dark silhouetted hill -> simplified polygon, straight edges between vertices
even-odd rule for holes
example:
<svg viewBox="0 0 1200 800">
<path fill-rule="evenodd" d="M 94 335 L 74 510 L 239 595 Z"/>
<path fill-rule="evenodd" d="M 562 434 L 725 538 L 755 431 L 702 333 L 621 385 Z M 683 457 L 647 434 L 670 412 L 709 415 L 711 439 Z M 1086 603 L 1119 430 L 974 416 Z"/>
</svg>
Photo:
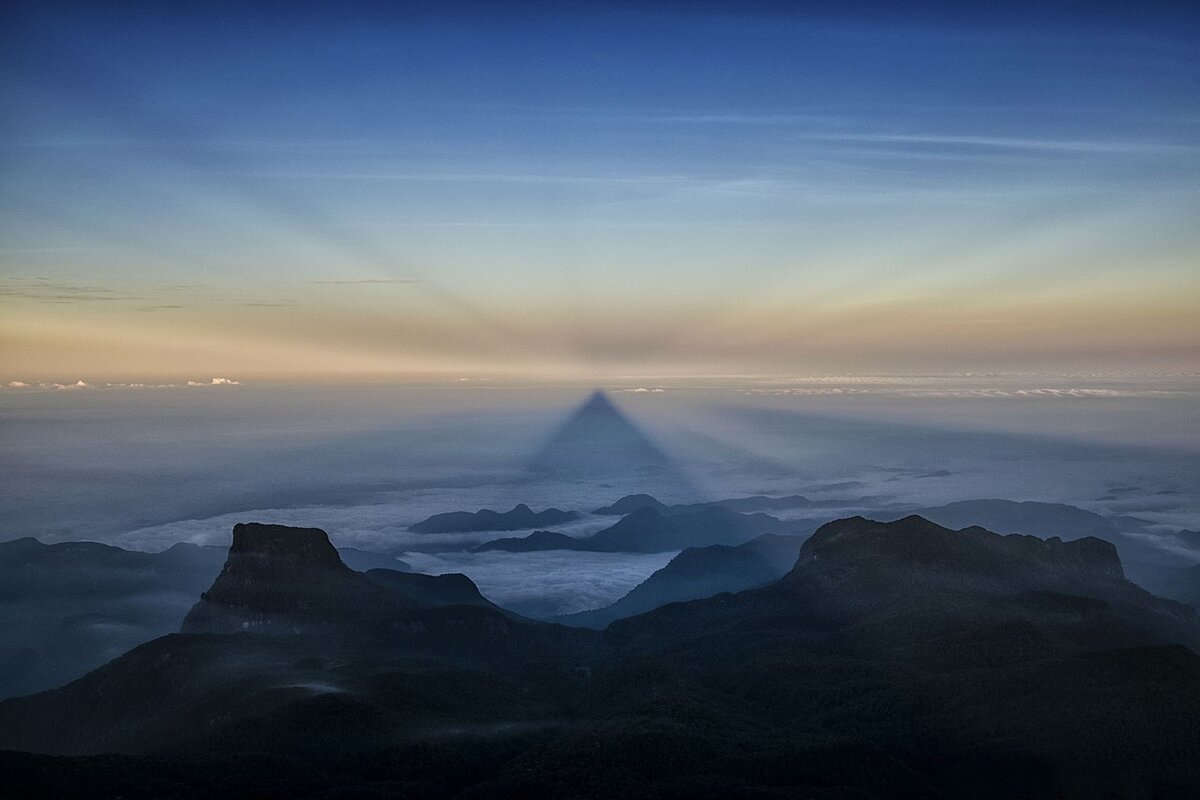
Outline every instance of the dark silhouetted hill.
<svg viewBox="0 0 1200 800">
<path fill-rule="evenodd" d="M 1102 516 L 1074 506 L 1059 503 L 1025 502 L 997 499 L 980 499 L 955 502 L 940 506 L 919 509 L 906 513 L 920 515 L 938 524 L 957 529 L 977 525 L 998 533 L 1022 533 L 1045 537 L 1055 536 L 1066 539 L 1094 536 L 1107 539 L 1118 532 L 1111 521 Z"/>
<path fill-rule="evenodd" d="M 741 513 L 797 509 L 856 508 L 878 508 L 882 500 L 877 497 L 860 497 L 853 499 L 829 500 L 812 500 L 801 495 L 774 497 L 762 495 L 699 502 L 668 505 L 647 494 L 631 494 L 621 498 L 613 504 L 595 509 L 592 513 L 600 515 L 625 515 L 643 508 L 652 508 L 665 515 L 690 513 L 713 507 L 718 507 Z"/>
<path fill-rule="evenodd" d="M 413 569 L 408 563 L 388 555 L 351 547 L 338 547 L 338 552 L 344 564 L 353 570 L 360 572 L 366 572 L 373 569 L 386 569 L 405 572 L 409 572 Z"/>
<path fill-rule="evenodd" d="M 226 556 L 224 549 L 181 543 L 159 553 L 132 551 L 94 542 L 70 542 L 46 545 L 31 537 L 0 543 L 0 691 L 0 697 L 32 692 L 64 684 L 148 640 L 176 631 L 201 592 L 209 586 L 220 571 Z M 385 566 L 395 569 L 408 569 L 408 565 L 387 556 L 346 547 L 339 552 L 350 567 L 361 570 Z"/>
<path fill-rule="evenodd" d="M 1161 596 L 1184 603 L 1193 607 L 1200 608 L 1200 564 L 1195 564 L 1190 566 L 1176 569 L 1166 573 L 1148 588 Z"/>
<path fill-rule="evenodd" d="M 453 605 L 479 606 L 504 611 L 482 595 L 473 581 L 465 575 L 457 573 L 438 575 L 429 575 L 384 569 L 371 569 L 364 574 L 371 582 L 388 590 L 403 599 L 407 605 L 430 607 Z"/>
<path fill-rule="evenodd" d="M 137 645 L 176 630 L 200 591 L 208 586 L 219 571 L 224 557 L 223 550 L 180 543 L 160 553 L 130 551 L 94 542 L 72 542 L 48 545 L 28 537 L 0 544 L 0 697 L 29 693 L 65 684 Z"/>
<path fill-rule="evenodd" d="M 765 514 L 741 514 L 718 507 L 708 507 L 695 511 L 666 516 L 653 508 L 645 507 L 627 515 L 613 525 L 591 536 L 588 540 L 594 549 L 606 551 L 659 552 L 717 544 L 738 545 L 764 533 L 789 533 L 793 526 Z"/>
<path fill-rule="evenodd" d="M 250 523 L 236 525 L 227 559 L 216 580 L 187 615 L 180 630 L 185 633 L 336 633 L 363 629 L 382 630 L 392 623 L 396 613 L 422 607 L 470 605 L 501 611 L 483 597 L 468 577 L 458 574 L 431 576 L 388 569 L 370 569 L 366 574 L 353 571 L 345 565 L 323 530 Z"/>
<path fill-rule="evenodd" d="M 754 589 L 672 604 L 612 623 L 604 633 L 522 622 L 481 606 L 404 607 L 410 600 L 330 634 L 176 634 L 148 643 L 61 689 L 0 702 L 0 749 L 92 756 L 68 759 L 0 752 L 7 794 L 30 797 L 51 787 L 61 796 L 142 786 L 177 796 L 273 796 L 582 797 L 1091 798 L 1114 796 L 1187 797 L 1200 794 L 1200 657 L 1200 626 L 1195 609 L 1154 597 L 1125 580 L 1113 546 L 1093 537 L 1070 541 L 944 528 L 918 516 L 887 523 L 852 517 L 820 527 L 784 578 Z M 318 602 L 329 591 L 298 587 L 296 563 L 274 573 L 234 569 L 233 597 L 270 596 L 287 585 L 296 593 L 281 604 L 299 618 L 332 619 Z M 315 536 L 290 553 L 265 536 L 229 556 L 268 554 L 305 563 L 311 578 L 359 594 Z M 707 572 L 704 554 L 692 557 L 699 575 Z M 781 544 L 763 539 L 757 547 L 779 553 Z"/>
<path fill-rule="evenodd" d="M 501 513 L 488 509 L 482 509 L 476 512 L 451 512 L 436 514 L 420 522 L 410 526 L 409 530 L 420 533 L 445 533 L 518 530 L 557 525 L 572 521 L 579 517 L 578 513 L 551 508 L 540 512 L 533 512 L 526 504 L 519 504 L 509 511 Z"/>
<path fill-rule="evenodd" d="M 1175 535 L 1178 541 L 1184 546 L 1196 551 L 1200 555 L 1200 531 L 1186 530 L 1180 530 Z"/>
<path fill-rule="evenodd" d="M 803 539 L 799 537 L 766 534 L 739 546 L 711 545 L 706 547 L 685 549 L 664 566 L 613 604 L 605 607 L 554 618 L 558 623 L 601 629 L 615 620 L 646 612 L 670 603 L 703 598 L 724 592 L 738 592 L 776 580 L 788 572 L 795 562 Z"/>
<path fill-rule="evenodd" d="M 719 544 L 736 546 L 765 533 L 792 533 L 799 526 L 764 514 L 741 514 L 718 507 L 702 507 L 696 511 L 665 515 L 652 507 L 643 507 L 622 518 L 608 528 L 586 537 L 571 537 L 546 531 L 538 531 L 525 537 L 505 538 L 491 541 L 475 547 L 475 551 L 500 550 L 512 552 L 530 552 L 544 550 L 574 550 L 598 552 L 630 552 L 653 553 Z"/>
<path fill-rule="evenodd" d="M 1065 539 L 1074 539 L 1090 535 L 1115 544 L 1128 576 L 1144 586 L 1154 586 L 1177 569 L 1178 558 L 1143 536 L 1147 522 L 1131 517 L 1107 517 L 1070 505 L 1056 503 L 1024 502 L 994 499 L 964 501 L 906 512 L 916 514 L 951 528 L 961 528 L 975 525 L 1000 533 L 1025 533 L 1045 538 L 1055 536 Z"/>
<path fill-rule="evenodd" d="M 590 550 L 590 543 L 585 539 L 577 538 L 551 531 L 536 531 L 524 537 L 507 537 L 486 542 L 473 548 L 473 552 L 501 551 L 510 552 L 529 552 L 549 550 Z"/>
<path fill-rule="evenodd" d="M 613 504 L 595 509 L 592 513 L 600 515 L 623 516 L 644 508 L 653 508 L 661 513 L 667 512 L 670 507 L 650 495 L 644 493 L 627 495 L 621 498 Z"/>
</svg>

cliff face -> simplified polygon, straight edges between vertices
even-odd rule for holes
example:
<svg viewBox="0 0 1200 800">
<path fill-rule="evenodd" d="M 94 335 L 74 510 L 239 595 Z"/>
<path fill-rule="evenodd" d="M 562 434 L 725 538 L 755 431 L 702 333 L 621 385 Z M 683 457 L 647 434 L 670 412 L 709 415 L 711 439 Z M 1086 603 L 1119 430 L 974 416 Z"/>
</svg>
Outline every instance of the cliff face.
<svg viewBox="0 0 1200 800">
<path fill-rule="evenodd" d="M 323 530 L 253 523 L 235 525 L 232 543 L 220 574 L 189 612 L 180 630 L 184 633 L 264 633 L 279 634 L 318 633 L 335 635 L 388 634 L 410 629 L 413 612 L 452 606 L 474 606 L 499 614 L 507 614 L 482 596 L 472 581 L 461 573 L 433 576 L 376 568 L 362 574 L 347 567 Z"/>
<path fill-rule="evenodd" d="M 241 523 L 234 526 L 232 543 L 229 552 L 230 556 L 275 557 L 332 569 L 344 566 L 336 550 L 331 544 L 325 531 L 315 528 L 304 528 L 256 523 Z"/>
<path fill-rule="evenodd" d="M 225 565 L 213 585 L 187 615 L 180 630 L 185 633 L 227 633 L 241 631 L 276 633 L 312 632 L 361 616 L 368 619 L 377 611 L 384 592 L 364 576 L 347 568 L 323 530 L 250 523 L 235 525 L 232 543 Z"/>
</svg>

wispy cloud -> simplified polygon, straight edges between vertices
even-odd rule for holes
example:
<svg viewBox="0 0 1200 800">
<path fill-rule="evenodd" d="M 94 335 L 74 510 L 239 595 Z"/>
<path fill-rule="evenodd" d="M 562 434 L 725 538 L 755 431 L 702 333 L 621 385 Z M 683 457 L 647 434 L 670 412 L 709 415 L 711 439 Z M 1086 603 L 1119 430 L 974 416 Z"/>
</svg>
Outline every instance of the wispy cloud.
<svg viewBox="0 0 1200 800">
<path fill-rule="evenodd" d="M 308 283 L 322 285 L 370 285 L 411 284 L 422 283 L 421 279 L 409 278 L 368 278 L 366 279 L 339 279 L 317 280 L 308 281 Z"/>
<path fill-rule="evenodd" d="M 214 377 L 207 381 L 199 381 L 189 380 L 184 383 L 105 382 L 88 382 L 81 379 L 73 383 L 51 382 L 29 382 L 18 380 L 9 381 L 3 388 L 14 390 L 68 391 L 126 389 L 161 389 L 194 388 L 221 386 L 239 386 L 241 381 L 223 377 Z"/>
<path fill-rule="evenodd" d="M 693 176 L 673 174 L 618 174 L 511 172 L 395 172 L 373 171 L 254 171 L 236 174 L 240 176 L 280 180 L 321 180 L 461 183 L 561 184 L 576 185 L 608 185 L 683 184 L 705 179 Z"/>
<path fill-rule="evenodd" d="M 93 285 L 74 284 L 43 277 L 33 278 L 0 278 L 0 297 L 7 297 L 27 299 L 50 303 L 99 302 L 146 300 L 145 296 L 118 289 Z"/>
<path fill-rule="evenodd" d="M 45 254 L 93 252 L 108 249 L 92 245 L 90 246 L 68 246 L 46 247 L 0 247 L 0 255 Z"/>
<path fill-rule="evenodd" d="M 217 386 L 240 385 L 240 381 L 235 380 L 223 377 L 213 377 L 210 381 L 206 382 L 188 381 L 186 385 L 192 387 L 207 386 Z"/>
<path fill-rule="evenodd" d="M 603 119 L 616 119 L 627 121 L 654 123 L 746 125 L 808 125 L 819 124 L 824 125 L 841 124 L 845 123 L 845 118 L 832 115 L 814 114 L 736 112 L 716 113 L 660 112 L 658 113 L 598 116 Z"/>
<path fill-rule="evenodd" d="M 1135 390 L 1100 388 L 1082 388 L 974 389 L 918 389 L 891 387 L 838 386 L 834 387 L 810 387 L 751 389 L 743 390 L 743 394 L 752 395 L 833 396 L 872 395 L 923 398 L 1038 399 L 1069 399 L 1146 398 L 1177 396 L 1180 392 L 1164 390 Z"/>
<path fill-rule="evenodd" d="M 859 142 L 938 146 L 959 146 L 1011 150 L 1138 156 L 1163 155 L 1200 154 L 1200 149 L 1193 145 L 1150 141 L 1048 139 L 995 136 L 926 134 L 857 133 L 839 133 L 835 134 L 810 134 L 803 136 L 806 140 L 826 142 Z"/>
</svg>

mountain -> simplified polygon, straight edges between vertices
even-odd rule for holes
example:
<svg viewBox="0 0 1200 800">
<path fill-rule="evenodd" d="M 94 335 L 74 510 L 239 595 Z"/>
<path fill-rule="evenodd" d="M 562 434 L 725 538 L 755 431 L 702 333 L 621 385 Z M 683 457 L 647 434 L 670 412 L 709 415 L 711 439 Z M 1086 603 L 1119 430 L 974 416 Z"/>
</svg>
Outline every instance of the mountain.
<svg viewBox="0 0 1200 800">
<path fill-rule="evenodd" d="M 590 550 L 590 543 L 586 540 L 551 531 L 536 531 L 524 537 L 509 537 L 489 541 L 472 548 L 472 552 L 502 551 L 509 552 L 531 552 L 549 550 Z"/>
<path fill-rule="evenodd" d="M 511 614 L 485 598 L 474 583 L 465 575 L 457 573 L 429 575 L 384 569 L 371 569 L 364 574 L 371 582 L 386 589 L 403 600 L 405 604 L 415 607 L 435 607 L 457 605 L 479 606 L 499 611 L 507 615 Z"/>
<path fill-rule="evenodd" d="M 802 537 L 765 534 L 737 547 L 721 545 L 685 549 L 664 566 L 624 596 L 609 606 L 554 618 L 556 622 L 590 628 L 602 628 L 615 620 L 643 613 L 670 603 L 703 598 L 726 592 L 737 592 L 777 580 L 789 571 L 796 559 L 802 542 Z"/>
<path fill-rule="evenodd" d="M 977 525 L 999 533 L 1025 533 L 1044 537 L 1055 536 L 1071 539 L 1087 536 L 1111 537 L 1117 533 L 1114 523 L 1102 516 L 1071 505 L 1039 502 L 1021 502 L 997 499 L 981 499 L 955 502 L 940 506 L 917 509 L 905 513 L 918 515 L 951 528 L 960 528 Z"/>
<path fill-rule="evenodd" d="M 184 633 L 335 633 L 350 629 L 386 630 L 397 613 L 415 608 L 451 605 L 473 605 L 501 611 L 480 594 L 474 584 L 462 574 L 431 576 L 386 569 L 372 569 L 364 574 L 352 570 L 345 564 L 323 530 L 254 523 L 236 524 L 227 558 L 219 576 L 188 613 L 180 629 Z"/>
<path fill-rule="evenodd" d="M 180 543 L 160 553 L 130 551 L 94 542 L 44 544 L 31 537 L 0 543 L 0 697 L 29 693 L 61 685 L 80 676 L 141 643 L 176 630 L 198 594 L 213 581 L 225 556 L 220 549 Z"/>
<path fill-rule="evenodd" d="M 666 516 L 654 508 L 645 507 L 627 515 L 610 527 L 598 532 L 587 539 L 592 549 L 604 551 L 661 552 L 715 544 L 738 545 L 764 533 L 791 533 L 794 526 L 765 514 L 741 514 L 718 507 L 706 507 L 699 510 Z"/>
<path fill-rule="evenodd" d="M 16 737 L 27 737 L 28 747 L 44 752 L 146 752 L 191 747 L 271 747 L 308 736 L 307 729 L 287 734 L 282 728 L 276 745 L 254 745 L 259 727 L 292 724 L 290 714 L 324 713 L 332 699 L 333 713 L 366 714 L 353 729 L 365 741 L 374 735 L 386 739 L 421 714 L 440 724 L 445 707 L 460 704 L 465 715 L 482 697 L 493 711 L 503 707 L 510 680 L 501 677 L 541 663 L 548 651 L 570 662 L 558 669 L 568 679 L 581 652 L 591 645 L 578 631 L 526 621 L 489 603 L 465 575 L 428 576 L 380 569 L 363 574 L 348 570 L 322 530 L 250 523 L 237 525 L 223 570 L 184 620 L 180 633 L 152 640 L 61 689 L 0 704 L 0 748 Z M 380 716 L 352 701 L 349 709 L 338 704 L 349 695 L 400 704 L 380 728 L 371 727 Z M 343 723 L 326 717 L 313 735 L 323 744 L 325 736 L 342 736 Z M 30 717 L 21 710 L 50 697 L 55 710 L 45 717 Z M 470 671 L 483 668 L 495 685 L 470 687 Z M 86 717 L 78 717 L 79 701 L 93 709 Z M 395 670 L 414 670 L 411 678 Z"/>
<path fill-rule="evenodd" d="M 518 504 L 510 511 L 501 513 L 488 509 L 482 509 L 476 512 L 451 512 L 436 514 L 409 527 L 410 531 L 421 533 L 445 533 L 518 530 L 557 525 L 572 521 L 579 517 L 579 513 L 551 508 L 535 513 L 526 504 Z"/>
<path fill-rule="evenodd" d="M 781 575 L 789 571 L 794 566 L 798 556 L 800 548 L 807 537 L 803 536 L 772 534 L 763 534 L 739 546 L 738 549 L 756 554 L 765 559 L 772 569 L 779 571 Z"/>
<path fill-rule="evenodd" d="M 1200 564 L 1194 564 L 1188 567 L 1178 568 L 1165 574 L 1147 587 L 1162 596 L 1191 606 L 1200 609 Z"/>
<path fill-rule="evenodd" d="M 220 548 L 181 543 L 159 553 L 132 551 L 94 542 L 69 542 L 47 545 L 30 537 L 0 543 L 0 697 L 31 693 L 67 683 L 139 644 L 177 630 L 198 596 L 221 570 L 226 553 Z M 385 555 L 345 547 L 339 551 L 347 565 L 360 570 L 381 567 L 408 569 L 406 564 Z"/>
<path fill-rule="evenodd" d="M 414 608 L 396 597 L 383 625 L 355 622 L 322 634 L 177 634 L 151 641 L 62 689 L 0 702 L 0 762 L 7 796 L 202 796 L 625 797 L 994 798 L 1183 797 L 1200 795 L 1200 656 L 1200 622 L 1194 609 L 1154 597 L 1125 580 L 1114 547 L 1093 537 L 1069 541 L 944 528 L 918 516 L 887 523 L 852 517 L 820 527 L 784 578 L 756 589 L 670 605 L 612 623 L 604 633 L 512 620 L 489 608 L 460 605 Z M 269 536 L 229 554 L 281 557 L 230 577 L 244 599 L 287 587 L 297 593 L 282 602 L 302 624 L 276 630 L 314 630 L 332 618 L 319 601 L 328 591 L 297 586 L 301 560 L 311 578 L 356 594 L 315 536 L 300 536 L 297 551 L 276 551 Z M 764 540 L 758 547 L 778 551 L 781 543 Z"/>
<path fill-rule="evenodd" d="M 1152 586 L 1169 577 L 1178 567 L 1178 557 L 1142 535 L 1148 523 L 1139 519 L 1127 517 L 1106 517 L 1074 506 L 1056 503 L 1024 502 L 996 499 L 982 499 L 956 502 L 941 506 L 912 510 L 904 513 L 917 514 L 950 528 L 959 528 L 976 525 L 1001 533 L 1022 533 L 1045 537 L 1057 536 L 1067 539 L 1094 536 L 1114 544 L 1130 578 L 1145 586 Z"/>
<path fill-rule="evenodd" d="M 529 552 L 545 550 L 572 550 L 598 552 L 664 552 L 714 544 L 738 545 L 764 533 L 794 533 L 798 525 L 763 514 L 741 514 L 718 507 L 703 507 L 696 511 L 667 516 L 652 507 L 641 507 L 607 528 L 587 537 L 573 537 L 546 531 L 538 531 L 527 536 L 498 539 L 476 546 L 475 552 L 498 550 L 513 552 Z"/>
<path fill-rule="evenodd" d="M 758 614 L 764 600 L 793 614 L 802 610 L 807 626 L 840 628 L 853 620 L 854 647 L 886 647 L 890 642 L 925 649 L 936 658 L 944 658 L 933 645 L 945 638 L 972 637 L 983 632 L 1025 652 L 1114 648 L 1147 644 L 1177 643 L 1200 648 L 1200 625 L 1193 609 L 1156 597 L 1126 580 L 1114 545 L 1091 536 L 1067 542 L 1016 534 L 1000 535 L 975 527 L 952 531 L 915 515 L 885 524 L 857 517 L 825 524 L 802 545 L 796 566 L 764 595 L 749 591 L 723 606 L 721 614 L 750 602 Z M 660 609 L 644 617 L 663 621 L 662 634 L 673 637 L 686 633 Z M 689 623 L 709 628 L 708 615 L 690 613 Z M 633 620 L 623 620 L 609 629 L 635 625 Z"/>
<path fill-rule="evenodd" d="M 641 493 L 624 496 L 613 504 L 595 509 L 592 513 L 600 515 L 623 516 L 644 508 L 652 508 L 661 513 L 667 513 L 671 507 L 648 494 Z"/>
<path fill-rule="evenodd" d="M 815 501 L 801 495 L 774 497 L 760 495 L 692 503 L 668 505 L 647 494 L 629 494 L 610 505 L 595 509 L 592 513 L 599 515 L 624 515 L 643 508 L 653 508 L 665 515 L 694 512 L 709 507 L 719 507 L 741 513 L 775 510 L 828 508 L 844 508 L 848 506 L 871 506 L 877 503 L 877 498 L 861 497 L 854 500 Z"/>
<path fill-rule="evenodd" d="M 540 481 L 583 482 L 616 486 L 630 484 L 652 488 L 658 492 L 678 498 L 694 498 L 700 495 L 681 467 L 620 410 L 603 391 L 598 390 L 573 412 L 531 459 L 529 469 L 532 477 Z"/>
<path fill-rule="evenodd" d="M 342 560 L 350 569 L 360 572 L 366 572 L 373 569 L 384 569 L 408 572 L 412 571 L 411 565 L 394 557 L 383 554 L 351 547 L 339 547 L 338 552 Z"/>
<path fill-rule="evenodd" d="M 1200 555 L 1200 531 L 1186 530 L 1179 530 L 1176 534 L 1177 540 L 1186 547 L 1196 551 Z"/>
</svg>

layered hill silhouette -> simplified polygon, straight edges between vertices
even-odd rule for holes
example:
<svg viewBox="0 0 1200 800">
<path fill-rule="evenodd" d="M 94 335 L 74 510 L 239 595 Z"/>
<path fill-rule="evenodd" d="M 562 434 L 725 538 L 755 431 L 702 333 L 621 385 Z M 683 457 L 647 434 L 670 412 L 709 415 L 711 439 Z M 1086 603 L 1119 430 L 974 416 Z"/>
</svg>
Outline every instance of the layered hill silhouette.
<svg viewBox="0 0 1200 800">
<path fill-rule="evenodd" d="M 1148 522 L 1134 517 L 1107 517 L 1072 505 L 1042 502 L 1022 502 L 1003 499 L 973 499 L 932 507 L 907 510 L 903 514 L 917 514 L 943 525 L 955 528 L 978 525 L 1000 533 L 1024 533 L 1043 537 L 1058 536 L 1068 540 L 1092 535 L 1115 544 L 1127 572 L 1138 583 L 1157 586 L 1178 569 L 1178 558 L 1145 538 Z M 881 512 L 882 519 L 893 519 L 900 515 Z"/>
<path fill-rule="evenodd" d="M 802 509 L 844 508 L 858 506 L 868 506 L 878 502 L 878 498 L 862 497 L 851 500 L 814 500 L 801 495 L 791 495 L 779 497 L 760 495 L 691 503 L 667 504 L 648 494 L 638 493 L 624 496 L 612 504 L 595 509 L 592 513 L 599 515 L 613 515 L 622 516 L 644 508 L 652 508 L 665 515 L 689 513 L 712 507 L 719 507 L 731 511 L 742 513 Z"/>
<path fill-rule="evenodd" d="M 532 478 L 543 481 L 587 482 L 606 485 L 632 485 L 650 487 L 666 495 L 681 498 L 699 498 L 699 493 L 682 468 L 614 404 L 605 392 L 597 390 L 568 417 L 531 459 L 529 468 Z"/>
<path fill-rule="evenodd" d="M 716 545 L 685 549 L 664 566 L 617 601 L 605 607 L 558 617 L 553 621 L 590 628 L 603 628 L 615 620 L 647 612 L 670 603 L 703 598 L 726 592 L 738 592 L 774 581 L 786 574 L 794 564 L 803 541 L 803 537 L 764 534 L 738 546 Z"/>
<path fill-rule="evenodd" d="M 762 513 L 742 514 L 717 506 L 701 506 L 696 510 L 667 515 L 653 507 L 646 506 L 629 513 L 611 526 L 586 537 L 572 537 L 548 531 L 537 531 L 525 537 L 509 537 L 487 542 L 474 548 L 476 552 L 499 550 L 511 552 L 531 552 L 541 550 L 578 550 L 598 552 L 630 552 L 653 553 L 719 544 L 737 546 L 765 533 L 795 533 L 797 525 Z"/>
<path fill-rule="evenodd" d="M 518 530 L 557 525 L 578 519 L 579 513 L 551 508 L 536 513 L 524 504 L 519 504 L 507 512 L 499 512 L 489 509 L 482 509 L 476 512 L 457 511 L 436 514 L 409 527 L 411 531 L 421 533 L 441 533 Z"/>
<path fill-rule="evenodd" d="M 1154 591 L 1164 597 L 1179 601 L 1200 609 L 1200 563 L 1190 566 L 1176 569 L 1163 575 L 1150 586 Z"/>
<path fill-rule="evenodd" d="M 522 537 L 506 537 L 489 541 L 472 548 L 472 552 L 500 551 L 505 552 L 534 552 L 552 550 L 595 551 L 589 537 L 574 537 L 557 532 L 541 530 Z"/>
<path fill-rule="evenodd" d="M 999 533 L 1022 533 L 1071 539 L 1089 536 L 1108 538 L 1117 533 L 1117 528 L 1112 521 L 1098 514 L 1067 504 L 1039 502 L 1022 502 L 999 499 L 977 499 L 956 502 L 934 507 L 921 508 L 907 513 L 920 515 L 939 524 L 954 528 L 979 525 Z"/>
<path fill-rule="evenodd" d="M 0 626 L 6 633 L 0 640 L 0 698 L 48 689 L 78 677 L 143 642 L 176 631 L 191 605 L 219 572 L 225 555 L 221 549 L 179 543 L 160 553 L 136 552 L 94 542 L 44 544 L 30 537 L 0 543 Z"/>
<path fill-rule="evenodd" d="M 53 754 L 117 753 L 100 759 L 0 752 L 10 795 L 124 794 L 313 796 L 337 792 L 339 796 L 684 797 L 1096 797 L 1118 787 L 1125 796 L 1194 796 L 1199 789 L 1200 626 L 1194 609 L 1154 597 L 1125 580 L 1115 548 L 1099 539 L 1062 540 L 944 528 L 918 516 L 885 523 L 854 517 L 825 525 L 807 541 L 785 577 L 757 589 L 674 604 L 614 622 L 604 633 L 519 621 L 486 606 L 419 604 L 362 575 L 353 579 L 313 531 L 243 529 L 189 628 L 234 632 L 176 634 L 152 641 L 62 689 L 0 702 L 0 748 Z"/>
</svg>

